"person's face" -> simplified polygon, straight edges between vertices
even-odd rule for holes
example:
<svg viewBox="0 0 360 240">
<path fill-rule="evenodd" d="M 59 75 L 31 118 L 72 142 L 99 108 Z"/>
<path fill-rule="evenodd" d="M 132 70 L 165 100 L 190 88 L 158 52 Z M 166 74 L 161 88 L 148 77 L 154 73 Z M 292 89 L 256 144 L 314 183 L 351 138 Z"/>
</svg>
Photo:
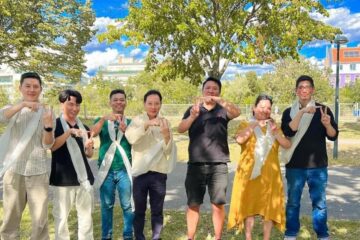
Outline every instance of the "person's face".
<svg viewBox="0 0 360 240">
<path fill-rule="evenodd" d="M 309 81 L 301 81 L 297 87 L 296 90 L 296 95 L 298 96 L 299 100 L 304 101 L 309 101 L 315 90 L 314 89 Z"/>
<path fill-rule="evenodd" d="M 110 105 L 114 113 L 119 113 L 123 114 L 126 106 L 127 104 L 125 95 L 121 93 L 117 93 L 117 94 L 112 95 L 110 101 Z"/>
<path fill-rule="evenodd" d="M 152 94 L 147 97 L 145 102 L 144 105 L 145 110 L 150 120 L 151 119 L 156 118 L 159 112 L 161 107 L 161 103 L 160 98 L 157 94 Z"/>
<path fill-rule="evenodd" d="M 270 118 L 271 112 L 271 108 L 272 106 L 270 101 L 268 100 L 260 100 L 258 104 L 255 106 L 254 106 L 253 110 L 255 119 L 260 120 L 266 120 Z"/>
<path fill-rule="evenodd" d="M 63 103 L 61 103 L 63 113 L 67 118 L 71 119 L 75 119 L 77 116 L 80 110 L 80 104 L 78 103 L 76 103 L 76 97 L 70 96 L 70 100 L 67 100 Z"/>
<path fill-rule="evenodd" d="M 19 89 L 23 97 L 24 102 L 25 101 L 29 101 L 34 102 L 38 101 L 42 90 L 42 88 L 38 79 L 34 78 L 25 78 L 23 82 L 19 87 Z"/>
<path fill-rule="evenodd" d="M 220 94 L 220 90 L 219 86 L 216 82 L 212 81 L 207 81 L 209 82 L 206 82 L 203 88 L 202 92 L 204 97 L 209 96 L 219 96 Z"/>
</svg>

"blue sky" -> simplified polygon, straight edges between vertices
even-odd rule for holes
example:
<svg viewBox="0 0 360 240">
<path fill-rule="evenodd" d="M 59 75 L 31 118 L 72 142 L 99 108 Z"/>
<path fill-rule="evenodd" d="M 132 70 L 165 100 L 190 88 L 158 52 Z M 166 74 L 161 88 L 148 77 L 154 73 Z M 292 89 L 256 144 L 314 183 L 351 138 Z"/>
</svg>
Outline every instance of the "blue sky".
<svg viewBox="0 0 360 240">
<path fill-rule="evenodd" d="M 328 9 L 330 16 L 327 18 L 316 16 L 313 17 L 326 23 L 340 28 L 349 40 L 348 46 L 356 46 L 360 44 L 360 7 L 359 0 L 321 0 L 326 9 Z M 117 41 L 113 44 L 109 45 L 105 43 L 99 43 L 95 37 L 85 46 L 87 73 L 90 75 L 94 75 L 99 67 L 105 66 L 115 61 L 119 55 L 131 56 L 137 59 L 143 59 L 147 53 L 147 46 L 132 47 L 124 47 L 125 41 L 121 40 Z M 125 17 L 128 13 L 128 1 L 124 0 L 93 0 L 93 5 L 96 15 L 96 20 L 94 26 L 99 32 L 105 32 L 107 24 L 116 24 L 116 19 Z M 301 49 L 300 54 L 310 60 L 313 64 L 322 65 L 324 60 L 326 47 L 330 47 L 330 43 L 323 41 L 317 41 L 309 43 Z M 242 73 L 251 70 L 255 70 L 260 74 L 268 71 L 272 69 L 271 65 L 242 66 L 236 65 L 230 65 L 226 72 L 227 76 L 231 76 L 237 73 Z"/>
</svg>

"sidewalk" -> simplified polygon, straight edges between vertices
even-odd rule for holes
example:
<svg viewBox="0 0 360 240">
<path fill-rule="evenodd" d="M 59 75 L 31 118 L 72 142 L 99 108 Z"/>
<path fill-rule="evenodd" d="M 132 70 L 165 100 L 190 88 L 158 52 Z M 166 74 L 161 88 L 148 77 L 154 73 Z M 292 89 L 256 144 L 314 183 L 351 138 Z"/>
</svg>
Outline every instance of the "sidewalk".
<svg viewBox="0 0 360 240">
<path fill-rule="evenodd" d="M 360 168 L 342 167 L 329 167 L 329 175 L 327 193 L 328 217 L 332 219 L 345 219 L 360 220 Z M 165 209 L 175 209 L 182 210 L 186 209 L 186 195 L 184 186 L 184 182 L 186 171 L 186 164 L 182 163 L 178 163 L 175 170 L 168 176 L 167 187 L 167 193 L 165 201 Z M 311 215 L 311 204 L 307 188 L 305 186 L 302 201 L 301 210 L 301 214 L 306 215 Z M 229 185 L 227 193 L 228 204 L 229 203 L 232 187 L 232 182 L 234 175 L 235 164 L 229 164 Z M 202 211 L 211 211 L 210 206 L 209 199 L 207 196 L 202 207 Z M 286 192 L 286 182 L 284 178 L 284 186 Z M 229 204 L 225 206 L 228 208 Z"/>
<path fill-rule="evenodd" d="M 327 193 L 328 215 L 329 219 L 345 219 L 360 220 L 360 168 L 348 167 L 329 167 L 329 175 Z M 186 196 L 184 184 L 186 171 L 186 163 L 178 163 L 174 171 L 168 175 L 167 186 L 167 192 L 165 200 L 165 209 L 186 210 Z M 301 214 L 311 216 L 311 204 L 307 188 L 305 186 L 302 201 Z M 229 185 L 227 193 L 227 198 L 229 203 L 232 187 L 232 183 L 234 175 L 235 164 L 230 163 L 229 166 Z M 210 205 L 207 193 L 201 211 L 210 211 Z M 97 172 L 96 161 L 91 161 L 91 167 L 95 175 Z M 99 193 L 97 189 L 95 192 L 95 198 L 98 203 L 99 200 Z M 2 178 L 0 184 L 0 200 L 2 200 Z M 227 210 L 230 204 L 226 204 Z M 284 179 L 285 187 L 286 191 L 286 182 Z M 281 170 L 284 174 L 284 169 Z M 51 190 L 50 192 L 50 199 L 51 197 Z"/>
</svg>

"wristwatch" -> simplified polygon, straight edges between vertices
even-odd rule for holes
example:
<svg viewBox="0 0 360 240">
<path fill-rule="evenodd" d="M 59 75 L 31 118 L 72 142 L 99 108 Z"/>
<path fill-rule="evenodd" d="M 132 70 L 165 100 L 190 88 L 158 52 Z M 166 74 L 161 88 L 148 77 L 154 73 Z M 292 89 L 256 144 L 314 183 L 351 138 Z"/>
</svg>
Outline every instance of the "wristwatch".
<svg viewBox="0 0 360 240">
<path fill-rule="evenodd" d="M 46 132 L 50 132 L 54 129 L 51 127 L 44 127 L 44 129 Z"/>
</svg>

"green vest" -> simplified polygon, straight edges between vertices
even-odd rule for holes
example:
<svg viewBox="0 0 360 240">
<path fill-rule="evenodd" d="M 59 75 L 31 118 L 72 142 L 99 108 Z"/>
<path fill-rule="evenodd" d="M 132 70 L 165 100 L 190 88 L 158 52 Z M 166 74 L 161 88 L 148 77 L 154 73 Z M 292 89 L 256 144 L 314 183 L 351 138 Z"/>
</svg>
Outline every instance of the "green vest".
<svg viewBox="0 0 360 240">
<path fill-rule="evenodd" d="M 108 121 L 104 121 L 103 127 L 102 128 L 99 134 L 100 140 L 100 146 L 99 153 L 98 166 L 100 166 L 102 162 L 107 151 L 112 143 L 109 133 L 108 128 Z M 118 149 L 116 149 L 113 162 L 109 170 L 112 171 L 117 171 L 122 169 L 126 167 L 125 166 L 121 155 Z M 131 146 L 124 134 L 121 140 L 120 144 L 124 150 L 131 164 Z M 129 125 L 131 121 L 130 119 L 126 119 L 127 126 L 128 125 Z M 95 121 L 95 125 L 100 119 L 100 118 L 96 118 Z M 114 131 L 117 135 L 118 131 L 118 130 Z"/>
</svg>

